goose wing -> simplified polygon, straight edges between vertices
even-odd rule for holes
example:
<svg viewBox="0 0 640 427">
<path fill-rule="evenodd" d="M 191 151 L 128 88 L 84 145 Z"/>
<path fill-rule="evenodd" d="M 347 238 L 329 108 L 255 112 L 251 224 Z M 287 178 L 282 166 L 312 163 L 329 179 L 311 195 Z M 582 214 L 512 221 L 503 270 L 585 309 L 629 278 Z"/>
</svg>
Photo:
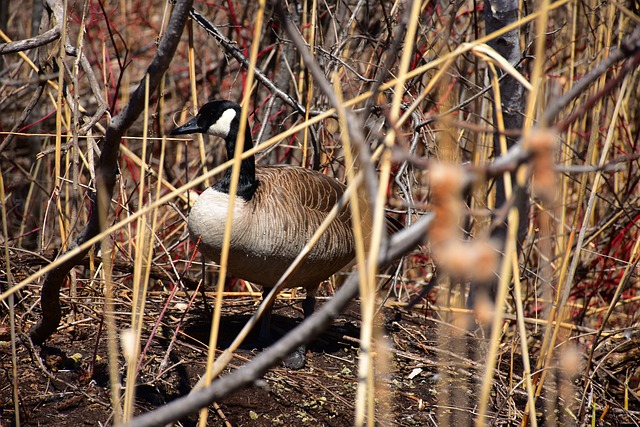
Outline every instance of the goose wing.
<svg viewBox="0 0 640 427">
<path fill-rule="evenodd" d="M 267 166 L 257 167 L 256 176 L 262 188 L 258 196 L 266 196 L 275 201 L 280 201 L 289 205 L 294 205 L 306 210 L 328 213 L 335 205 L 344 193 L 346 186 L 335 179 L 316 171 L 299 167 L 283 165 Z"/>
</svg>

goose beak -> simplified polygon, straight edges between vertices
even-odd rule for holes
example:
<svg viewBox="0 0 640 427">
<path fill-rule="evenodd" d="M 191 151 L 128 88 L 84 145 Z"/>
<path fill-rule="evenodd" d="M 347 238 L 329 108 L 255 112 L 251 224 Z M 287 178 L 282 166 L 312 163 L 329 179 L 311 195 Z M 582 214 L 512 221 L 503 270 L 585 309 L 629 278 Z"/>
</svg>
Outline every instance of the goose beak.
<svg viewBox="0 0 640 427">
<path fill-rule="evenodd" d="M 198 125 L 196 116 L 189 121 L 183 125 L 178 127 L 174 129 L 169 133 L 172 135 L 179 135 L 199 133 L 204 133 L 203 129 Z"/>
</svg>

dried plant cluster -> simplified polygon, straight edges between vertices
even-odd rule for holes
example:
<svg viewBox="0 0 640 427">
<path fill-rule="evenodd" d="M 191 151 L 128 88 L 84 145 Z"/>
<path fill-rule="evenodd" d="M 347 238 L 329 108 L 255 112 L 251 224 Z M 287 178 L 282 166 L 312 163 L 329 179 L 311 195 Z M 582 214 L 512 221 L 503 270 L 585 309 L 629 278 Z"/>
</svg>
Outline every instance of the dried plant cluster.
<svg viewBox="0 0 640 427">
<path fill-rule="evenodd" d="M 256 2 L 174 2 L 123 0 L 119 2 L 36 0 L 0 4 L 0 143 L 2 223 L 0 281 L 0 421 L 34 425 L 55 416 L 44 412 L 42 401 L 56 402 L 56 413 L 76 410 L 75 420 L 134 425 L 166 425 L 174 409 L 163 404 L 182 396 L 185 414 L 200 412 L 202 424 L 292 424 L 291 413 L 312 425 L 494 425 L 636 425 L 640 410 L 640 285 L 637 272 L 639 241 L 640 16 L 635 2 L 428 2 L 305 1 L 283 4 Z M 230 165 L 218 140 L 169 138 L 168 131 L 190 118 L 209 98 L 241 101 L 252 127 L 258 164 L 290 164 L 312 168 L 360 188 L 379 212 L 383 209 L 404 224 L 405 232 L 388 240 L 374 232 L 374 249 L 366 261 L 323 284 L 325 329 L 340 308 L 349 307 L 329 330 L 344 344 L 338 351 L 317 347 L 305 371 L 286 372 L 275 363 L 300 341 L 319 333 L 313 325 L 259 356 L 206 350 L 226 347 L 260 301 L 259 288 L 236 278 L 218 281 L 217 266 L 203 263 L 187 234 L 185 218 L 194 198 Z M 285 292 L 276 304 L 289 316 L 301 292 Z M 239 410 L 233 396 L 252 402 L 251 411 Z M 204 391 L 188 392 L 204 374 Z M 210 313 L 200 308 L 213 297 L 217 303 Z M 496 36 L 496 21 L 513 26 Z M 264 375 L 268 388 L 251 385 Z M 193 426 L 197 414 L 180 422 Z M 42 389 L 51 380 L 57 391 Z"/>
</svg>

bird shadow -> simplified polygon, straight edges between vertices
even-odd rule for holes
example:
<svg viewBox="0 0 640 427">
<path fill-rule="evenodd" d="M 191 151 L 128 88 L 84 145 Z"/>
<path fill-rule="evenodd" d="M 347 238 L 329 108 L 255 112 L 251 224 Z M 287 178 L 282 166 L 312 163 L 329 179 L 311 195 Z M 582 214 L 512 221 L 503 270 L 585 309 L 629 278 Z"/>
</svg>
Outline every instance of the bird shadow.
<svg viewBox="0 0 640 427">
<path fill-rule="evenodd" d="M 318 354 L 323 353 L 335 353 L 355 347 L 360 331 L 354 320 L 342 317 L 335 320 L 326 330 L 307 345 L 307 351 Z M 242 351 L 260 351 L 292 330 L 303 321 L 302 316 L 295 317 L 274 312 L 271 319 L 272 342 L 264 344 L 259 338 L 259 324 L 255 327 L 238 348 Z M 225 314 L 221 316 L 217 347 L 220 351 L 228 348 L 250 319 L 252 314 Z M 193 314 L 183 329 L 185 333 L 194 344 L 208 342 L 211 329 L 211 315 L 204 312 Z M 284 310 L 291 312 L 296 311 L 285 306 Z"/>
</svg>

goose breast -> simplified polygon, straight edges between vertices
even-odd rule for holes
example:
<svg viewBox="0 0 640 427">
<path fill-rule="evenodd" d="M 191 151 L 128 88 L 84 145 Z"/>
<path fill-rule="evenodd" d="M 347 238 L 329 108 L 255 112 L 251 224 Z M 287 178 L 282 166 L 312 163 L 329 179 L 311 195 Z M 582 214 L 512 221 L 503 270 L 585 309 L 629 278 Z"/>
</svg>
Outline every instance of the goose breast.
<svg viewBox="0 0 640 427">
<path fill-rule="evenodd" d="M 233 217 L 228 270 L 233 275 L 260 285 L 270 287 L 274 285 L 300 252 L 344 192 L 345 186 L 334 179 L 320 173 L 302 168 L 289 166 L 264 166 L 256 169 L 256 177 L 260 183 L 251 200 L 236 198 Z M 355 256 L 350 210 L 346 205 L 285 285 L 292 287 L 300 286 L 307 287 L 315 286 L 346 266 Z M 229 195 L 210 188 L 201 194 L 191 210 L 188 223 L 191 237 L 196 243 L 200 239 L 199 249 L 208 259 L 219 262 L 228 209 Z"/>
</svg>

